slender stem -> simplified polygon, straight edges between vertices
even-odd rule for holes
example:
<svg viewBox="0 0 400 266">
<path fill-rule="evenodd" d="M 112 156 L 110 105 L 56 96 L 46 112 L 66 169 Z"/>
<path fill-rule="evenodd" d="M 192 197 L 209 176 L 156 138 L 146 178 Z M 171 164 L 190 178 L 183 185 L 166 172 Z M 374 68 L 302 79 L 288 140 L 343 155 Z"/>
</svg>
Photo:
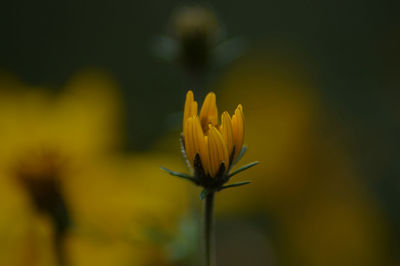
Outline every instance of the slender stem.
<svg viewBox="0 0 400 266">
<path fill-rule="evenodd" d="M 57 261 L 59 266 L 66 266 L 67 264 L 66 260 L 65 247 L 65 232 L 56 232 L 56 234 L 54 238 L 54 245 L 56 257 Z"/>
<path fill-rule="evenodd" d="M 205 199 L 204 212 L 204 243 L 205 265 L 208 266 L 215 266 L 215 247 L 214 224 L 213 216 L 214 208 L 214 198 L 215 194 L 216 193 L 212 192 L 207 195 Z"/>
</svg>

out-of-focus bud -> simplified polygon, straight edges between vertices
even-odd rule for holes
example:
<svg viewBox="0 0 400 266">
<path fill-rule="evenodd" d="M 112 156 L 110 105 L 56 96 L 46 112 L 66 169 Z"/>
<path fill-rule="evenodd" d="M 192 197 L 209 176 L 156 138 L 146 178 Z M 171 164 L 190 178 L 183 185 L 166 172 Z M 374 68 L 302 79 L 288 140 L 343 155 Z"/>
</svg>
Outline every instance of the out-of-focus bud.
<svg viewBox="0 0 400 266">
<path fill-rule="evenodd" d="M 207 67 L 210 63 L 210 59 L 213 47 L 217 42 L 220 32 L 220 26 L 216 16 L 210 9 L 205 7 L 196 5 L 197 6 L 189 6 L 181 7 L 172 14 L 170 29 L 173 36 L 180 46 L 179 53 L 179 60 L 184 67 L 192 71 L 200 71 Z"/>
<path fill-rule="evenodd" d="M 228 64 L 242 55 L 245 49 L 246 44 L 244 39 L 239 36 L 235 36 L 227 38 L 225 29 L 217 16 L 212 9 L 202 5 L 191 5 L 177 8 L 172 14 L 168 26 L 168 35 L 155 36 L 150 47 L 152 54 L 157 57 L 165 60 L 169 62 L 179 63 L 180 65 L 191 78 L 198 79 L 204 79 L 211 71 Z M 188 85 L 190 87 L 202 87 L 198 83 Z"/>
</svg>

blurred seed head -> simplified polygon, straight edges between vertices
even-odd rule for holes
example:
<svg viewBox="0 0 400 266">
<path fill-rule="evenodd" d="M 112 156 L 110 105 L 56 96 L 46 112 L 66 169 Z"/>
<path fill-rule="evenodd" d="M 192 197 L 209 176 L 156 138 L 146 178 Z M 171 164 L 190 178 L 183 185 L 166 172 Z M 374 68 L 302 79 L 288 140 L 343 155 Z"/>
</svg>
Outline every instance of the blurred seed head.
<svg viewBox="0 0 400 266">
<path fill-rule="evenodd" d="M 210 59 L 213 47 L 218 39 L 221 29 L 217 18 L 215 14 L 211 9 L 198 5 L 190 6 L 181 7 L 174 12 L 171 18 L 170 29 L 172 36 L 176 39 L 180 46 L 179 59 L 185 68 L 191 71 L 200 71 L 205 69 L 210 63 Z"/>
<path fill-rule="evenodd" d="M 69 224 L 69 216 L 67 210 L 60 183 L 60 178 L 64 169 L 64 164 L 62 158 L 57 152 L 50 150 L 42 150 L 40 151 L 33 151 L 22 156 L 13 169 L 17 179 L 27 192 L 35 208 L 40 212 L 44 214 L 49 215 L 54 223 L 55 229 L 58 232 L 64 232 L 67 228 Z"/>
<path fill-rule="evenodd" d="M 181 38 L 188 38 L 196 36 L 203 36 L 208 39 L 215 38 L 218 34 L 219 30 L 219 26 L 218 21 L 214 13 L 208 8 L 201 6 L 195 5 L 197 6 L 187 6 L 179 8 L 172 16 L 173 30 L 176 37 Z"/>
</svg>

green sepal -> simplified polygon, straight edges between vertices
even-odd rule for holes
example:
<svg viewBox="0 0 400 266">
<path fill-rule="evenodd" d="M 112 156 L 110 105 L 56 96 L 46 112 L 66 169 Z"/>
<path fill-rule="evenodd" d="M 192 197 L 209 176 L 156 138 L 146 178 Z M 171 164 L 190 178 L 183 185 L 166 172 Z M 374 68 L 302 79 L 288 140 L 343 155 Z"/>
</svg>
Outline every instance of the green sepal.
<svg viewBox="0 0 400 266">
<path fill-rule="evenodd" d="M 212 190 L 205 188 L 201 191 L 200 196 L 200 200 L 202 200 L 208 196 L 209 194 L 213 192 Z"/>
<path fill-rule="evenodd" d="M 250 163 L 244 166 L 243 166 L 229 174 L 228 176 L 229 178 L 237 174 L 254 166 L 258 164 L 260 162 L 256 161 L 251 163 Z"/>
<path fill-rule="evenodd" d="M 243 181 L 245 182 L 240 182 L 227 185 L 223 186 L 220 190 L 223 190 L 229 188 L 241 186 L 246 185 L 252 183 L 249 181 Z"/>
<path fill-rule="evenodd" d="M 194 183 L 197 185 L 198 183 L 198 181 L 194 178 L 191 176 L 187 174 L 173 171 L 164 167 L 160 167 L 160 169 L 170 174 L 171 175 L 185 179 Z"/>
<path fill-rule="evenodd" d="M 233 165 L 234 165 L 243 157 L 246 152 L 248 148 L 247 146 L 243 146 L 240 152 L 237 157 L 232 164 Z"/>
</svg>

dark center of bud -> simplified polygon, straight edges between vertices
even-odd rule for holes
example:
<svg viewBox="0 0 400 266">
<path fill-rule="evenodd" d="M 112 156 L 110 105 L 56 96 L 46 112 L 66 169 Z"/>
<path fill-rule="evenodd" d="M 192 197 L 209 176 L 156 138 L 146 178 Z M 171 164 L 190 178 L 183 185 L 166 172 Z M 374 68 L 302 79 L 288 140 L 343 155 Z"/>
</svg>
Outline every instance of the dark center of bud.
<svg viewBox="0 0 400 266">
<path fill-rule="evenodd" d="M 63 170 L 64 170 L 61 158 L 56 152 L 50 151 L 43 151 L 39 152 L 32 152 L 22 156 L 15 166 L 14 173 L 18 181 L 25 189 L 30 197 L 33 204 L 38 211 L 49 216 L 53 221 L 57 232 L 63 232 L 69 226 L 69 218 L 64 198 L 62 194 L 62 189 L 60 183 L 60 178 Z"/>
</svg>

